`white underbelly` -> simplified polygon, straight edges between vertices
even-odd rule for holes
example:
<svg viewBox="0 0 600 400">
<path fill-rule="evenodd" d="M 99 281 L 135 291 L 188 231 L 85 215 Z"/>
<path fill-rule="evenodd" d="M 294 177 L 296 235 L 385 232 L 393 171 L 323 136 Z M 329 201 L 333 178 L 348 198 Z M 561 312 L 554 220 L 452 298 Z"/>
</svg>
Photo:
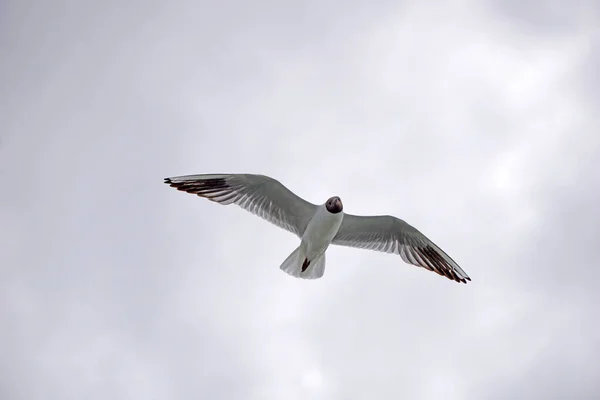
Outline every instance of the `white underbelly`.
<svg viewBox="0 0 600 400">
<path fill-rule="evenodd" d="M 305 246 L 305 251 L 306 257 L 310 260 L 315 258 L 321 254 L 326 250 L 337 233 L 341 224 L 343 217 L 343 212 L 335 214 L 330 213 L 324 208 L 319 209 L 308 225 L 307 228 L 302 237 L 302 245 Z"/>
</svg>

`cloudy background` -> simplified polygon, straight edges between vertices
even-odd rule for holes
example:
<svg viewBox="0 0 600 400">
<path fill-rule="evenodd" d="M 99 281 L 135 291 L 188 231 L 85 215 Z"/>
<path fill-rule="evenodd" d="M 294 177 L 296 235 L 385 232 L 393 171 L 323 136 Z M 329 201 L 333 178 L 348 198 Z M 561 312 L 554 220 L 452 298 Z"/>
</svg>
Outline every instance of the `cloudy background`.
<svg viewBox="0 0 600 400">
<path fill-rule="evenodd" d="M 600 112 L 600 7 L 596 1 L 406 1 L 350 2 L 335 0 L 292 2 L 199 1 L 147 2 L 33 1 L 0 1 L 0 392 L 1 400 L 92 399 L 591 399 L 600 397 L 600 264 Z M 392 213 L 414 225 L 446 250 L 473 278 L 466 286 L 404 263 L 396 256 L 341 247 L 329 248 L 325 278 L 311 282 L 293 279 L 277 268 L 298 243 L 298 238 L 236 207 L 223 207 L 164 186 L 163 177 L 204 172 L 250 172 L 271 175 L 314 204 L 339 194 L 348 213 Z"/>
</svg>

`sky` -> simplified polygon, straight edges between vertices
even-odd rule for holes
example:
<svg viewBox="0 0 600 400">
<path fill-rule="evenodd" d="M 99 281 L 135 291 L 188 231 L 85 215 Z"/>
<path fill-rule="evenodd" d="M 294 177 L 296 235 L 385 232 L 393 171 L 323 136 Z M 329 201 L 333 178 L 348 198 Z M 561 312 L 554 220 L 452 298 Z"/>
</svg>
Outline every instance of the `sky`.
<svg viewBox="0 0 600 400">
<path fill-rule="evenodd" d="M 596 0 L 557 1 L 339 1 L 71 1 L 0 1 L 0 281 L 0 398 L 10 400 L 141 399 L 593 399 L 600 398 L 599 237 L 600 213 L 600 6 Z M 466 286 L 404 263 L 399 256 L 349 248 L 329 247 L 324 278 L 312 282 L 291 278 L 278 267 L 297 246 L 300 239 L 235 206 L 222 206 L 167 187 L 164 177 L 200 173 L 257 173 L 271 176 L 316 205 L 337 194 L 350 214 L 392 214 L 414 225 L 454 258 L 473 280 Z"/>
</svg>

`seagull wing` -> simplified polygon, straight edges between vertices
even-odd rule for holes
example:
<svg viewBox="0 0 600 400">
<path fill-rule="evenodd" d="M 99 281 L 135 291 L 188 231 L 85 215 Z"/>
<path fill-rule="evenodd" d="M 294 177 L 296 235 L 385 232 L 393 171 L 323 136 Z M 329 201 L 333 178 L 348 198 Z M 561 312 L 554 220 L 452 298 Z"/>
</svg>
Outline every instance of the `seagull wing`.
<svg viewBox="0 0 600 400">
<path fill-rule="evenodd" d="M 235 204 L 252 213 L 268 221 L 301 237 L 311 219 L 316 211 L 317 206 L 303 199 L 296 195 L 277 180 L 263 175 L 243 174 L 199 174 L 166 178 L 165 183 L 179 190 L 200 196 L 224 205 Z"/>
<path fill-rule="evenodd" d="M 357 216 L 349 214 L 344 214 L 342 223 L 331 244 L 373 250 L 382 252 L 398 254 L 407 263 L 425 268 L 455 281 L 465 283 L 471 280 L 455 261 L 423 234 L 415 228 L 404 221 L 395 217 L 387 215 L 383 216 Z"/>
</svg>

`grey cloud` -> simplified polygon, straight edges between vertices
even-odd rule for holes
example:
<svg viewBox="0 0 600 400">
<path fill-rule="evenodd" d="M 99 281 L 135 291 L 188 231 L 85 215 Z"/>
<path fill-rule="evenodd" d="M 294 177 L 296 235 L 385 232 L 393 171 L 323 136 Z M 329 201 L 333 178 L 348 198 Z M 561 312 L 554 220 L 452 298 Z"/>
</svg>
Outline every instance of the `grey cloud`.
<svg viewBox="0 0 600 400">
<path fill-rule="evenodd" d="M 521 30 L 529 34 L 538 35 L 560 35 L 571 34 L 575 31 L 581 28 L 582 24 L 589 23 L 593 24 L 597 22 L 600 17 L 600 9 L 597 2 L 590 0 L 579 0 L 567 3 L 557 0 L 520 2 L 512 0 L 493 0 L 489 2 L 494 8 L 511 21 Z"/>
<path fill-rule="evenodd" d="M 294 3 L 179 2 L 166 5 L 147 3 L 9 3 L 0 41 L 5 57 L 1 65 L 0 174 L 0 241 L 0 317 L 4 328 L 0 334 L 0 397 L 10 399 L 135 398 L 498 398 L 571 393 L 592 397 L 598 394 L 598 328 L 593 317 L 598 304 L 595 236 L 598 219 L 598 148 L 594 66 L 598 56 L 580 43 L 595 43 L 592 33 L 548 16 L 531 25 L 532 38 L 494 25 L 514 8 L 450 5 L 387 2 L 354 4 L 329 1 Z M 161 182 L 165 176 L 213 171 L 269 173 L 309 200 L 318 203 L 335 191 L 352 213 L 393 213 L 418 227 L 452 255 L 474 279 L 469 285 L 458 285 L 388 255 L 343 248 L 330 248 L 325 278 L 313 284 L 290 279 L 276 268 L 298 243 L 296 238 L 235 207 L 222 207 L 170 189 Z M 555 32 L 547 24 L 573 34 L 573 43 L 553 42 Z M 539 2 L 529 2 L 521 12 L 537 8 Z"/>
<path fill-rule="evenodd" d="M 583 102 L 582 107 L 588 107 L 588 112 L 594 113 L 594 111 L 600 103 L 600 83 L 596 77 L 596 72 L 600 67 L 600 34 L 598 34 L 590 40 L 587 55 L 582 61 L 581 66 L 581 76 L 578 81 L 578 87 L 584 94 L 587 98 L 588 101 Z"/>
</svg>

